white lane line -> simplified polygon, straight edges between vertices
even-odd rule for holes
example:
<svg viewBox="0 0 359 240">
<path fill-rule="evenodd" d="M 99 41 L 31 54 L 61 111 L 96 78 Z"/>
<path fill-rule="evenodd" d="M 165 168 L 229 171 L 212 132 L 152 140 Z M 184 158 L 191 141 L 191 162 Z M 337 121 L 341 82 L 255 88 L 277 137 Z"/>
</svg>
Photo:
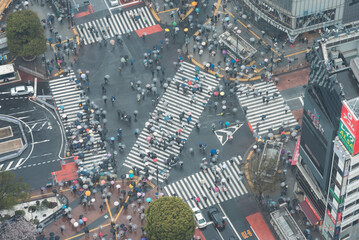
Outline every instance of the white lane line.
<svg viewBox="0 0 359 240">
<path fill-rule="evenodd" d="M 232 229 L 235 233 L 237 237 L 241 240 L 241 238 L 237 231 L 234 227 L 232 223 L 229 218 L 228 218 L 221 205 L 219 203 L 218 205 L 219 207 L 229 223 Z"/>
<path fill-rule="evenodd" d="M 32 143 L 33 145 L 41 143 L 48 142 L 51 140 L 49 139 L 41 141 L 37 142 L 34 142 Z"/>
<path fill-rule="evenodd" d="M 15 161 L 11 161 L 6 168 L 5 171 L 8 171 L 13 163 Z"/>
</svg>

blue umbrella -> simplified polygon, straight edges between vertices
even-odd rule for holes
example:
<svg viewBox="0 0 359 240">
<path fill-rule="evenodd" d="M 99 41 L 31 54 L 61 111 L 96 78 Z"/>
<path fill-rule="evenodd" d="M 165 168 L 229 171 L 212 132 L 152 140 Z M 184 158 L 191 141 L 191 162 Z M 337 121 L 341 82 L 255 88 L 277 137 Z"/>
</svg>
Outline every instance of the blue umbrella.
<svg viewBox="0 0 359 240">
<path fill-rule="evenodd" d="M 113 141 L 116 139 L 113 137 L 111 137 L 110 140 Z"/>
<path fill-rule="evenodd" d="M 148 197 L 146 200 L 149 204 L 152 200 L 152 199 Z"/>
<path fill-rule="evenodd" d="M 170 117 L 169 119 L 169 116 L 165 116 L 164 119 L 166 122 L 169 121 Z"/>
<path fill-rule="evenodd" d="M 188 122 L 191 121 L 191 117 L 188 117 L 187 120 Z"/>
<path fill-rule="evenodd" d="M 227 120 L 225 124 L 227 126 L 229 126 L 230 124 Z"/>
<path fill-rule="evenodd" d="M 235 63 L 235 60 L 233 59 L 232 58 L 231 63 Z"/>
<path fill-rule="evenodd" d="M 65 205 L 61 208 L 64 209 L 68 206 Z"/>
<path fill-rule="evenodd" d="M 196 70 L 198 72 L 200 69 L 197 65 L 195 68 L 195 72 Z"/>
<path fill-rule="evenodd" d="M 230 19 L 229 17 L 225 17 L 225 19 L 224 20 L 228 22 Z"/>
<path fill-rule="evenodd" d="M 252 68 L 256 68 L 256 65 L 252 65 Z"/>
<path fill-rule="evenodd" d="M 182 80 L 185 81 L 187 79 L 184 77 L 182 77 Z"/>
<path fill-rule="evenodd" d="M 199 13 L 200 9 L 199 8 L 195 8 L 195 12 L 198 13 Z"/>
<path fill-rule="evenodd" d="M 193 78 L 197 81 L 199 80 L 198 77 Z"/>
<path fill-rule="evenodd" d="M 185 84 L 181 84 L 181 87 L 184 88 L 187 86 Z"/>
<path fill-rule="evenodd" d="M 246 66 L 246 69 L 250 69 L 250 67 L 248 66 Z"/>
<path fill-rule="evenodd" d="M 151 53 L 151 49 L 149 49 L 148 48 L 147 53 Z"/>
<path fill-rule="evenodd" d="M 211 152 L 212 155 L 216 154 L 216 149 L 212 149 Z"/>
</svg>

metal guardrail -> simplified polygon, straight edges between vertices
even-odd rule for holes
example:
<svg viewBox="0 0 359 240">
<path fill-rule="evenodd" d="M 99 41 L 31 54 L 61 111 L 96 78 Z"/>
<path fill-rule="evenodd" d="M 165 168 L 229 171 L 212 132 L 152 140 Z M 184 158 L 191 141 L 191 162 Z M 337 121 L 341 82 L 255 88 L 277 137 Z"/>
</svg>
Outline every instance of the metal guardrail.
<svg viewBox="0 0 359 240">
<path fill-rule="evenodd" d="M 14 123 L 18 125 L 22 133 L 24 141 L 25 144 L 15 153 L 9 154 L 5 156 L 1 157 L 0 158 L 0 162 L 1 162 L 17 157 L 21 155 L 24 150 L 28 147 L 28 142 L 21 123 L 19 120 L 16 120 L 8 117 L 2 116 L 0 114 L 0 119 L 4 121 L 10 122 Z"/>
<path fill-rule="evenodd" d="M 47 79 L 44 74 L 40 73 L 26 67 L 19 65 L 18 68 L 20 70 L 27 73 L 42 79 Z"/>
<path fill-rule="evenodd" d="M 62 207 L 61 208 L 57 210 L 57 211 L 52 214 L 51 214 L 42 220 L 42 221 L 38 223 L 41 224 L 43 228 L 44 228 L 60 217 L 63 216 L 64 210 Z M 56 196 L 58 200 L 62 205 L 63 206 L 68 206 L 69 201 L 65 195 L 60 194 Z"/>
</svg>

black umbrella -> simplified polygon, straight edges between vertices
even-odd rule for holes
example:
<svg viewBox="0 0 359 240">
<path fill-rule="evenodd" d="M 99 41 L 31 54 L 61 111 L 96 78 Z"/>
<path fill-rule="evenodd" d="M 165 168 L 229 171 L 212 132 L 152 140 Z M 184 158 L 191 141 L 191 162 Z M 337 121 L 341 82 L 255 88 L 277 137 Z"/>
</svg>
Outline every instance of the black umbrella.
<svg viewBox="0 0 359 240">
<path fill-rule="evenodd" d="M 121 190 L 121 193 L 124 195 L 126 195 L 126 190 Z"/>
<path fill-rule="evenodd" d="M 49 234 L 52 238 L 55 234 L 54 232 L 50 232 Z"/>
<path fill-rule="evenodd" d="M 121 176 L 122 181 L 123 180 L 126 179 L 126 175 L 124 174 L 122 175 Z"/>
<path fill-rule="evenodd" d="M 60 236 L 55 236 L 55 240 L 60 240 Z"/>
</svg>

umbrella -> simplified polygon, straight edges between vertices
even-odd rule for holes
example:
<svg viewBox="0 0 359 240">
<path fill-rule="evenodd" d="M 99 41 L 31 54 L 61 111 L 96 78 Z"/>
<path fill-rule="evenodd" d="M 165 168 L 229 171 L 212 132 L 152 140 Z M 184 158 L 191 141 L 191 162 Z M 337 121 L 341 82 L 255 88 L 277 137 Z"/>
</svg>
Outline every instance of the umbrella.
<svg viewBox="0 0 359 240">
<path fill-rule="evenodd" d="M 149 204 L 152 200 L 152 199 L 148 197 L 146 200 Z"/>
<path fill-rule="evenodd" d="M 113 47 L 115 45 L 115 41 L 112 39 L 111 38 L 110 43 Z"/>
<path fill-rule="evenodd" d="M 92 198 L 91 201 L 93 203 L 97 200 L 94 198 Z"/>
<path fill-rule="evenodd" d="M 78 222 L 74 222 L 73 225 L 75 228 L 79 226 L 79 223 Z"/>
<path fill-rule="evenodd" d="M 216 187 L 213 189 L 217 192 L 220 190 L 218 189 L 220 188 Z"/>
<path fill-rule="evenodd" d="M 227 120 L 225 124 L 227 126 L 229 126 L 230 124 Z"/>
<path fill-rule="evenodd" d="M 87 218 L 85 217 L 82 218 L 83 222 L 87 222 Z"/>
<path fill-rule="evenodd" d="M 133 218 L 131 217 L 133 216 L 130 215 L 126 216 L 127 221 L 128 220 L 131 220 Z"/>
<path fill-rule="evenodd" d="M 117 202 L 116 200 L 114 203 L 114 206 L 118 206 L 119 204 L 118 200 Z"/>
<path fill-rule="evenodd" d="M 116 186 L 117 189 L 120 189 L 121 187 L 120 183 L 119 185 L 118 183 Z"/>
<path fill-rule="evenodd" d="M 216 149 L 212 149 L 210 153 L 213 155 L 216 154 Z"/>
<path fill-rule="evenodd" d="M 83 222 L 82 218 L 81 220 L 80 218 L 78 222 L 80 223 L 78 224 L 80 224 L 84 223 Z"/>
</svg>

